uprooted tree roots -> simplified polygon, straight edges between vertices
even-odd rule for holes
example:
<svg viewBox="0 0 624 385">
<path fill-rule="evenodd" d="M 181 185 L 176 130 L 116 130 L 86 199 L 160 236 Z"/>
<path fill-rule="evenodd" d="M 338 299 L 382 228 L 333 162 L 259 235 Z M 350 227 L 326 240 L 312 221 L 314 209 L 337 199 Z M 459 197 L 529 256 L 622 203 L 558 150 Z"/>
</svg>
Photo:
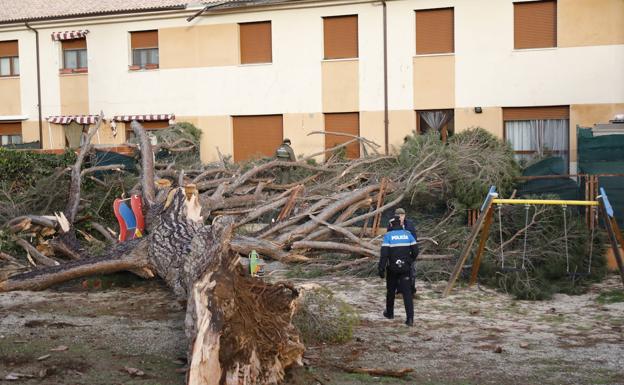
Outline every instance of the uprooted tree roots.
<svg viewBox="0 0 624 385">
<path fill-rule="evenodd" d="M 25 250 L 35 268 L 31 271 L 17 258 L 4 252 L 0 255 L 15 271 L 0 276 L 0 291 L 19 290 L 40 290 L 61 282 L 94 274 L 126 270 L 146 278 L 159 276 L 187 306 L 185 330 L 189 340 L 189 361 L 188 382 L 192 384 L 267 384 L 280 382 L 287 367 L 302 360 L 303 346 L 292 322 L 298 295 L 297 290 L 285 283 L 266 283 L 244 276 L 238 258 L 254 249 L 267 258 L 284 262 L 308 261 L 319 255 L 333 252 L 360 255 L 359 259 L 329 267 L 334 271 L 363 263 L 368 265 L 378 257 L 380 240 L 375 236 L 381 214 L 408 198 L 412 200 L 425 196 L 449 199 L 449 194 L 460 194 L 448 181 L 465 181 L 465 190 L 476 196 L 484 194 L 491 183 L 508 189 L 516 169 L 509 162 L 509 150 L 479 130 L 472 130 L 442 146 L 434 136 L 413 139 L 399 156 L 374 155 L 355 160 L 346 160 L 334 155 L 321 165 L 312 160 L 326 153 L 312 154 L 297 162 L 263 161 L 239 165 L 226 161 L 181 171 L 173 162 L 165 164 L 154 163 L 153 150 L 146 133 L 137 122 L 132 123 L 141 151 L 141 172 L 131 192 L 142 195 L 146 224 L 145 237 L 117 244 L 107 227 L 92 221 L 87 230 L 83 225 L 89 216 L 79 214 L 87 209 L 81 198 L 83 181 L 97 171 L 121 170 L 119 165 L 85 167 L 83 163 L 92 149 L 90 141 L 101 124 L 101 120 L 90 131 L 70 171 L 69 192 L 64 210 L 51 216 L 49 212 L 23 213 L 8 221 L 4 230 L 18 246 Z M 488 161 L 487 153 L 504 160 L 500 169 L 485 175 L 481 169 Z M 191 134 L 181 142 L 172 139 L 167 143 L 172 152 L 196 145 Z M 355 142 L 374 151 L 374 144 L 361 138 L 354 138 L 331 150 L 339 150 Z M 90 243 L 103 245 L 101 256 L 92 256 L 79 237 Z M 289 167 L 292 183 L 283 185 L 274 182 Z M 184 158 L 185 167 L 191 167 L 188 158 Z M 457 168 L 457 162 L 464 163 L 460 172 Z"/>
</svg>

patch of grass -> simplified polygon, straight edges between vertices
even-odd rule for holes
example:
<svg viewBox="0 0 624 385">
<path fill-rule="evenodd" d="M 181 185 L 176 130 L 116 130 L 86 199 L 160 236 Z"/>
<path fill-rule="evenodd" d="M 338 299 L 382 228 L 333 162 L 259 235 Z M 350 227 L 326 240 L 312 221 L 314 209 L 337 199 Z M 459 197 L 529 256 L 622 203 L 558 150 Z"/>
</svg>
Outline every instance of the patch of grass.
<svg viewBox="0 0 624 385">
<path fill-rule="evenodd" d="M 405 381 L 397 378 L 382 376 L 372 376 L 367 374 L 361 373 L 345 373 L 337 377 L 338 383 L 346 383 L 369 384 L 379 384 L 404 383 Z"/>
<path fill-rule="evenodd" d="M 596 369 L 591 372 L 592 376 L 589 382 L 596 385 L 605 384 L 613 384 L 622 383 L 624 377 L 621 373 L 610 370 L 604 369 Z"/>
<path fill-rule="evenodd" d="M 624 320 L 623 320 L 619 318 L 611 318 L 609 321 L 610 325 L 613 326 L 617 326 L 619 327 L 624 326 Z"/>
<path fill-rule="evenodd" d="M 580 324 L 576 326 L 575 325 L 575 330 L 580 331 L 589 331 L 593 329 L 594 328 L 590 325 L 584 325 Z"/>
<path fill-rule="evenodd" d="M 322 288 L 306 293 L 298 310 L 293 320 L 293 322 L 298 328 L 305 343 L 321 343 L 325 342 L 334 343 L 344 343 L 352 339 L 354 329 L 359 322 L 359 317 L 355 309 L 350 305 L 334 296 L 330 289 Z"/>
<path fill-rule="evenodd" d="M 567 319 L 565 315 L 561 314 L 551 314 L 553 315 L 547 314 L 549 315 L 542 315 L 538 317 L 538 321 L 553 324 L 561 324 L 568 320 Z"/>
<path fill-rule="evenodd" d="M 615 303 L 624 302 L 624 291 L 620 289 L 614 289 L 609 291 L 600 293 L 596 300 L 599 304 L 610 304 Z"/>
</svg>

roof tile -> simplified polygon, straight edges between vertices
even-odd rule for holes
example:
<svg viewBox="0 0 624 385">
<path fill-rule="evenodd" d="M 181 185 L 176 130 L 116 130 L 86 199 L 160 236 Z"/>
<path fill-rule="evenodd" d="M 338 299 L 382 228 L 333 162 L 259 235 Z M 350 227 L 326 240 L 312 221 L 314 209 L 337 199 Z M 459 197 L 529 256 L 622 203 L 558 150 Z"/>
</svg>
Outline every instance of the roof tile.
<svg viewBox="0 0 624 385">
<path fill-rule="evenodd" d="M 145 10 L 169 9 L 178 7 L 183 8 L 189 3 L 199 3 L 199 1 L 181 0 L 82 0 L 78 1 L 74 0 L 0 0 L 0 23 L 35 20 L 62 17 L 67 16 L 67 17 L 107 13 L 114 13 L 133 12 Z"/>
</svg>

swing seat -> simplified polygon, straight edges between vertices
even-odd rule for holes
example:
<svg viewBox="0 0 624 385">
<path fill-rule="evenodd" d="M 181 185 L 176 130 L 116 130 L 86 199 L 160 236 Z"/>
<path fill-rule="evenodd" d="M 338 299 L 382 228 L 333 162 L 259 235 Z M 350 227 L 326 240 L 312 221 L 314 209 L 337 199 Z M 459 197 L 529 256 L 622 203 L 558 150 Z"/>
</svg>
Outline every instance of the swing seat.
<svg viewBox="0 0 624 385">
<path fill-rule="evenodd" d="M 586 272 L 570 272 L 566 275 L 568 275 L 568 277 L 574 280 L 576 280 L 586 278 L 590 276 L 590 274 Z"/>
</svg>

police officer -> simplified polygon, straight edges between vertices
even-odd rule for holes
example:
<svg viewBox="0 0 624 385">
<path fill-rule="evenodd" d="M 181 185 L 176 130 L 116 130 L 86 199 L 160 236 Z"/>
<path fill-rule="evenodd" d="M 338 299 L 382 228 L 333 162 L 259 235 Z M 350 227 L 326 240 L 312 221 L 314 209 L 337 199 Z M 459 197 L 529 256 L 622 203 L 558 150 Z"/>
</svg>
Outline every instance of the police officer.
<svg viewBox="0 0 624 385">
<path fill-rule="evenodd" d="M 386 278 L 387 291 L 386 298 L 386 309 L 383 313 L 384 317 L 390 319 L 394 318 L 394 306 L 395 294 L 397 290 L 402 293 L 406 314 L 406 325 L 413 326 L 413 301 L 411 287 L 410 272 L 411 266 L 418 255 L 418 249 L 416 240 L 409 231 L 403 229 L 400 218 L 397 216 L 390 221 L 390 231 L 385 234 L 381 249 L 381 254 L 378 268 L 380 278 Z"/>
<path fill-rule="evenodd" d="M 406 211 L 402 208 L 397 208 L 395 211 L 395 217 L 399 217 L 401 222 L 402 229 L 409 231 L 417 242 L 417 236 L 415 227 L 414 223 L 410 220 L 406 218 Z M 411 283 L 412 293 L 416 293 L 415 279 L 416 279 L 415 263 L 413 263 L 410 268 L 410 279 Z M 386 231 L 391 231 L 390 222 Z"/>
<path fill-rule="evenodd" d="M 296 161 L 295 153 L 291 146 L 291 142 L 289 138 L 284 138 L 283 143 L 277 148 L 275 153 L 276 159 L 283 161 Z M 290 167 L 281 167 L 281 184 L 288 184 L 290 181 Z"/>
<path fill-rule="evenodd" d="M 406 218 L 406 211 L 402 208 L 397 208 L 395 211 L 394 216 L 400 218 L 401 224 L 404 229 L 408 231 L 417 239 L 416 229 L 414 224 L 411 220 Z M 387 230 L 390 231 L 390 225 L 389 223 Z"/>
</svg>

